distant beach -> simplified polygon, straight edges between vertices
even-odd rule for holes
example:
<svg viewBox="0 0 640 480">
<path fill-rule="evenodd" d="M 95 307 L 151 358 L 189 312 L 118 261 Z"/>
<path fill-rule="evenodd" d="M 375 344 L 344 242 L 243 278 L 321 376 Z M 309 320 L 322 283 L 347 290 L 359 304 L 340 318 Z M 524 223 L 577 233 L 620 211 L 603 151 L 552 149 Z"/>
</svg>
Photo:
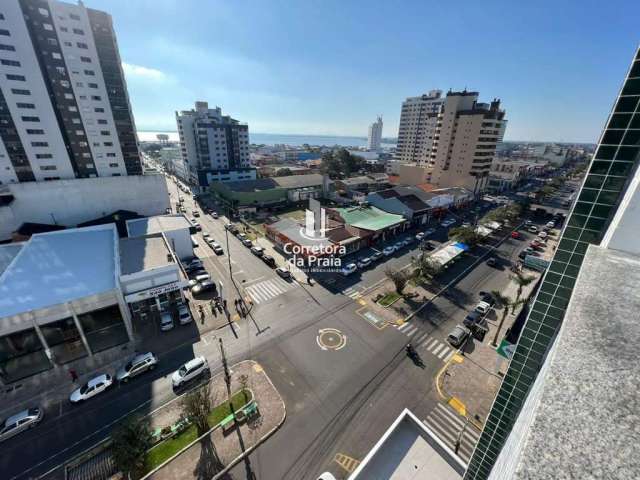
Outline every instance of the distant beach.
<svg viewBox="0 0 640 480">
<path fill-rule="evenodd" d="M 250 142 L 254 144 L 276 145 L 281 144 L 292 146 L 301 146 L 305 144 L 320 146 L 331 146 L 338 145 L 348 147 L 365 147 L 368 140 L 364 137 L 334 136 L 279 134 L 250 133 Z M 178 142 L 178 132 L 138 131 L 138 137 L 140 141 L 157 141 L 156 134 L 165 134 L 169 135 L 169 141 Z M 395 147 L 395 144 L 382 143 L 382 147 Z"/>
</svg>

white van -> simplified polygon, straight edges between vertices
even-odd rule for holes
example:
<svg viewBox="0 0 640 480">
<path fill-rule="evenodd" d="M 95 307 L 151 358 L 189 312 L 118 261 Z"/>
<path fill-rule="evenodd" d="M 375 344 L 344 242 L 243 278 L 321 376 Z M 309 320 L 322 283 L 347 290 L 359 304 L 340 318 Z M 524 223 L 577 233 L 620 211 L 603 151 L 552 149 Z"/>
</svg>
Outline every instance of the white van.
<svg viewBox="0 0 640 480">
<path fill-rule="evenodd" d="M 191 237 L 192 246 L 195 248 L 199 247 L 199 243 L 198 243 L 196 238 L 193 234 Z"/>
</svg>

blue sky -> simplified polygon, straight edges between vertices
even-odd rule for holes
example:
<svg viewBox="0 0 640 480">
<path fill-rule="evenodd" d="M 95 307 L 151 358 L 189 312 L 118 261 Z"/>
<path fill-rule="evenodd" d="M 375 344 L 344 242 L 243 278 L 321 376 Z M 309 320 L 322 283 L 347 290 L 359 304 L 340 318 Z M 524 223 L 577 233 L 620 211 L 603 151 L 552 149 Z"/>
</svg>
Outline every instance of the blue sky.
<svg viewBox="0 0 640 480">
<path fill-rule="evenodd" d="M 383 136 L 396 136 L 401 104 L 405 97 L 418 95 L 434 88 L 478 90 L 482 99 L 501 98 L 509 120 L 505 139 L 595 142 L 640 39 L 640 1 L 460 1 L 456 2 L 394 1 L 142 0 L 85 0 L 86 5 L 112 13 L 138 130 L 175 130 L 174 111 L 191 108 L 195 100 L 205 100 L 245 123 L 254 132 L 366 136 L 367 125 L 380 113 L 385 121 Z"/>
</svg>

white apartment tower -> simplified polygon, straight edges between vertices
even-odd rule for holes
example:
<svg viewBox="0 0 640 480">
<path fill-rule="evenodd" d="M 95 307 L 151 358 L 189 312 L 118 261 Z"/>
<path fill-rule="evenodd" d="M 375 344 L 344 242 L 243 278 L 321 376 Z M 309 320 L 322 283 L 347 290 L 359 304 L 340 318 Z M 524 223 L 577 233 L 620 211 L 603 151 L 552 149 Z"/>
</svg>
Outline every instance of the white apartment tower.
<svg viewBox="0 0 640 480">
<path fill-rule="evenodd" d="M 211 181 L 223 181 L 249 179 L 255 179 L 255 170 L 250 167 L 248 126 L 228 116 L 223 116 L 220 107 L 210 109 L 207 102 L 197 101 L 193 110 L 176 112 L 176 118 L 181 147 L 182 156 L 186 167 L 190 174 L 190 180 L 201 187 L 207 187 Z"/>
<path fill-rule="evenodd" d="M 393 159 L 403 163 L 414 163 L 420 165 L 425 165 L 429 162 L 432 144 L 437 122 L 437 117 L 444 102 L 441 90 L 433 90 L 420 96 L 407 98 L 402 105 L 396 153 Z"/>
<path fill-rule="evenodd" d="M 382 117 L 378 116 L 376 122 L 370 124 L 368 131 L 368 141 L 367 146 L 368 150 L 373 151 L 379 151 L 381 146 L 382 132 L 383 128 L 383 124 Z"/>
<path fill-rule="evenodd" d="M 134 124 L 111 17 L 105 12 L 54 0 L 3 0 L 0 4 L 0 184 L 9 183 L 107 176 L 141 175 L 142 170 Z"/>
<path fill-rule="evenodd" d="M 442 188 L 453 187 L 462 187 L 478 192 L 485 188 L 497 145 L 502 141 L 506 126 L 505 112 L 500 109 L 500 101 L 495 99 L 490 104 L 478 102 L 478 92 L 457 92 L 449 91 L 444 97 L 441 90 L 432 90 L 427 94 L 417 97 L 410 97 L 403 103 L 395 158 L 398 162 L 416 164 L 426 168 L 426 181 Z"/>
</svg>

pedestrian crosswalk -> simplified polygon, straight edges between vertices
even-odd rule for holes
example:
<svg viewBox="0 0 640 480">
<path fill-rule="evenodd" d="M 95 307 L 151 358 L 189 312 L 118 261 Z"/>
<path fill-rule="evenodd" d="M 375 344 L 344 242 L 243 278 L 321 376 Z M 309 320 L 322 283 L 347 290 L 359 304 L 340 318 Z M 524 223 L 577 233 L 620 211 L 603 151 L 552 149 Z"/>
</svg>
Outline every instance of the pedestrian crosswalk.
<svg viewBox="0 0 640 480">
<path fill-rule="evenodd" d="M 410 323 L 405 323 L 396 327 L 396 328 L 408 337 L 412 339 L 412 344 L 417 351 L 425 350 L 432 354 L 444 362 L 446 362 L 455 354 L 456 350 L 452 347 L 441 341 L 430 336 L 426 333 L 420 330 L 417 326 Z"/>
<path fill-rule="evenodd" d="M 458 415 L 455 411 L 445 404 L 438 404 L 423 422 L 435 434 L 448 446 L 455 452 L 457 443 L 459 444 L 457 454 L 463 461 L 468 462 L 479 439 L 480 433 L 474 425 L 464 417 Z"/>
<path fill-rule="evenodd" d="M 360 291 L 352 287 L 348 287 L 350 288 L 343 289 L 341 293 L 355 300 L 356 300 L 362 297 L 363 295 Z"/>
<path fill-rule="evenodd" d="M 272 278 L 274 279 L 265 280 L 245 288 L 245 290 L 255 303 L 258 304 L 263 303 L 282 294 L 289 289 L 293 288 L 293 284 L 287 282 L 278 278 Z"/>
</svg>

